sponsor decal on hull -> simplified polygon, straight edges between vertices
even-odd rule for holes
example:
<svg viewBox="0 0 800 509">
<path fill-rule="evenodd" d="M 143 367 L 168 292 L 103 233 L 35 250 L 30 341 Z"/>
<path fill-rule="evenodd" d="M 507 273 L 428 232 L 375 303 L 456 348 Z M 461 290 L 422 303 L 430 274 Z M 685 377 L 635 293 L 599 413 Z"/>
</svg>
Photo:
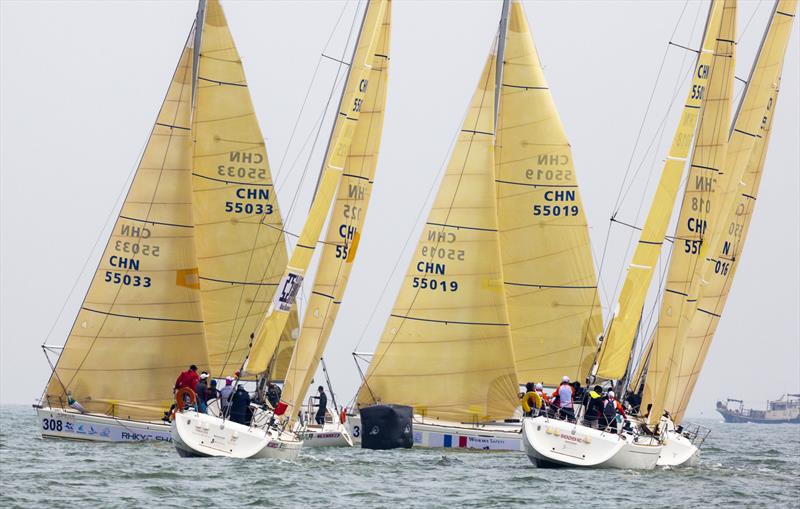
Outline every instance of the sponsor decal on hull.
<svg viewBox="0 0 800 509">
<path fill-rule="evenodd" d="M 43 435 L 56 436 L 80 439 L 89 439 L 118 442 L 161 441 L 168 442 L 172 441 L 169 430 L 162 432 L 151 430 L 143 430 L 117 425 L 108 425 L 96 423 L 78 422 L 72 419 L 52 414 L 46 417 L 41 417 L 41 429 Z"/>
<path fill-rule="evenodd" d="M 443 433 L 416 431 L 413 434 L 414 444 L 425 447 L 440 448 L 457 448 L 483 450 L 503 450 L 520 451 L 522 446 L 519 439 L 511 439 L 464 435 L 456 435 Z M 425 435 L 427 435 L 427 445 L 425 442 Z"/>
</svg>

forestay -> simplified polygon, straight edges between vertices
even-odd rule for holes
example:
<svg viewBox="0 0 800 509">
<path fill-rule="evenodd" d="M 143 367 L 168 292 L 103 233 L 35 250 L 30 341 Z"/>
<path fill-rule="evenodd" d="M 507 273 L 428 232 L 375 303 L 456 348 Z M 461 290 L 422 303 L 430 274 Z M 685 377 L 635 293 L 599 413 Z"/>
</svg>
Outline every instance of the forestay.
<svg viewBox="0 0 800 509">
<path fill-rule="evenodd" d="M 497 209 L 505 288 L 517 373 L 520 381 L 540 381 L 557 386 L 564 374 L 580 381 L 588 374 L 602 329 L 602 311 L 596 289 L 597 278 L 593 261 L 586 217 L 578 186 L 571 149 L 545 78 L 521 2 L 512 2 L 505 53 L 496 146 Z"/>
<path fill-rule="evenodd" d="M 389 51 L 391 28 L 391 2 L 387 2 L 382 19 L 376 18 L 378 11 L 374 9 L 369 12 L 364 27 L 379 26 L 378 41 L 370 60 L 370 68 L 367 75 L 368 86 L 360 112 L 360 116 L 345 163 L 338 191 L 333 205 L 316 275 L 305 313 L 299 338 L 288 368 L 282 398 L 291 407 L 300 404 L 312 380 L 334 325 L 356 255 L 370 199 L 378 157 L 382 131 L 388 82 Z M 293 419 L 297 412 L 289 411 L 288 415 Z"/>
</svg>

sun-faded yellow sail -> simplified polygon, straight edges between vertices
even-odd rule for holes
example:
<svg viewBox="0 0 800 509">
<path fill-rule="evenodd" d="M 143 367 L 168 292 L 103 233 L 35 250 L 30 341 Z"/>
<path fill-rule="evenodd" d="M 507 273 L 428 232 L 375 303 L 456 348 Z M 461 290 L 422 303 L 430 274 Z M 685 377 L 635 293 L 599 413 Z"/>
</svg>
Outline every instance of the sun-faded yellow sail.
<svg viewBox="0 0 800 509">
<path fill-rule="evenodd" d="M 725 0 L 723 8 L 721 26 L 712 61 L 711 75 L 705 94 L 705 105 L 702 109 L 675 232 L 666 281 L 656 328 L 654 332 L 642 405 L 646 408 L 651 404 L 651 422 L 659 420 L 672 375 L 676 372 L 683 340 L 677 335 L 683 311 L 682 306 L 692 289 L 694 274 L 707 255 L 710 234 L 723 212 L 723 190 L 728 187 L 731 175 L 725 167 L 731 112 L 731 104 L 735 71 L 735 50 L 737 10 L 736 0 Z"/>
<path fill-rule="evenodd" d="M 710 74 L 713 54 L 720 33 L 723 0 L 713 0 L 710 10 L 704 38 L 692 77 L 691 87 L 663 169 L 653 201 L 641 234 L 620 295 L 617 312 L 612 321 L 599 358 L 597 376 L 607 379 L 620 379 L 626 372 L 633 344 L 638 328 L 644 303 L 661 249 L 679 188 L 684 168 L 692 141 Z"/>
<path fill-rule="evenodd" d="M 197 76 L 197 89 L 192 124 L 194 141 L 193 174 L 193 198 L 200 287 L 211 375 L 219 377 L 230 375 L 240 368 L 249 347 L 250 337 L 263 316 L 287 262 L 287 255 L 282 223 L 271 175 L 264 140 L 256 118 L 242 64 L 221 6 L 217 0 L 208 0 L 206 10 Z M 292 327 L 298 327 L 295 310 L 285 333 L 290 339 Z"/>
<path fill-rule="evenodd" d="M 67 390 L 87 411 L 134 419 L 160 419 L 172 400 L 172 388 L 178 374 L 193 363 L 205 369 L 208 361 L 203 333 L 191 200 L 191 156 L 190 115 L 192 91 L 192 52 L 191 35 L 182 55 L 136 173 L 99 265 L 48 385 L 46 396 L 51 406 L 65 405 Z"/>
<path fill-rule="evenodd" d="M 797 8 L 797 1 L 778 1 L 777 3 L 730 134 L 730 147 L 725 170 L 733 176 L 726 192 L 721 220 L 717 221 L 712 235 L 711 250 L 698 273 L 696 287 L 688 299 L 679 333 L 683 340 L 674 373 L 671 377 L 664 404 L 676 422 L 681 422 L 723 310 L 743 248 L 756 200 L 764 165 L 783 63 Z"/>
<path fill-rule="evenodd" d="M 385 12 L 368 76 L 369 85 L 360 112 L 360 119 L 354 134 L 332 210 L 312 291 L 309 297 L 300 335 L 285 378 L 282 399 L 291 406 L 299 405 L 313 377 L 331 333 L 356 255 L 369 203 L 379 152 L 387 92 L 391 19 L 391 2 L 388 2 Z M 297 412 L 290 411 L 286 413 L 293 417 Z"/>
<path fill-rule="evenodd" d="M 267 315 L 259 326 L 245 368 L 248 373 L 254 374 L 264 372 L 269 364 L 294 305 L 296 295 L 310 262 L 323 226 L 330 209 L 350 152 L 350 148 L 360 117 L 360 113 L 369 85 L 369 76 L 383 26 L 384 13 L 388 7 L 387 0 L 376 0 L 368 3 L 342 100 L 335 124 L 315 198 L 297 244 L 275 292 Z"/>
<path fill-rule="evenodd" d="M 546 81 L 521 3 L 516 0 L 511 6 L 506 44 L 496 146 L 497 207 L 504 278 L 517 373 L 520 381 L 540 381 L 557 386 L 564 374 L 581 381 L 589 371 L 597 346 L 597 339 L 602 331 L 602 315 L 585 211 L 579 192 L 571 149 Z"/>
<path fill-rule="evenodd" d="M 358 396 L 359 405 L 364 406 L 378 402 L 411 405 L 418 414 L 451 420 L 469 421 L 509 417 L 517 405 L 517 383 L 503 285 L 497 228 L 494 165 L 494 103 L 496 55 L 492 52 L 484 68 L 465 121 L 414 255 Z"/>
</svg>

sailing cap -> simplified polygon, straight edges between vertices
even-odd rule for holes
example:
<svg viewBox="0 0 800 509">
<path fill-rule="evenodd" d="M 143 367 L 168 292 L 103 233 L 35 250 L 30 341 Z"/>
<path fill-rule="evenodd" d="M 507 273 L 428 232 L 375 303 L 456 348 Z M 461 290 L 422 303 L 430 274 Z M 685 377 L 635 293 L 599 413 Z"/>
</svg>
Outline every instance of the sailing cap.
<svg viewBox="0 0 800 509">
<path fill-rule="evenodd" d="M 205 372 L 201 373 L 200 378 L 201 379 L 205 379 L 209 377 L 208 373 Z"/>
<path fill-rule="evenodd" d="M 614 399 L 615 395 L 614 391 L 610 391 L 612 390 L 608 391 L 607 396 Z"/>
<path fill-rule="evenodd" d="M 568 382 L 570 381 L 569 377 L 565 375 L 565 376 L 562 377 L 562 382 Z"/>
<path fill-rule="evenodd" d="M 537 383 L 535 387 L 536 387 L 537 390 L 541 390 L 543 389 L 543 385 L 541 383 Z"/>
<path fill-rule="evenodd" d="M 231 385 L 233 380 L 232 377 L 229 376 L 225 378 L 226 385 Z"/>
</svg>

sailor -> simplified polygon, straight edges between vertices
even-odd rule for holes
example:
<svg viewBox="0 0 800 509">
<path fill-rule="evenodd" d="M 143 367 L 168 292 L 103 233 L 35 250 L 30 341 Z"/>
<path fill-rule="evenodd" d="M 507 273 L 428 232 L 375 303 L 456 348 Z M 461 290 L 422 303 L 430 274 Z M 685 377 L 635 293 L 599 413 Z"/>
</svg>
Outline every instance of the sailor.
<svg viewBox="0 0 800 509">
<path fill-rule="evenodd" d="M 232 377 L 226 377 L 225 382 L 225 386 L 221 389 L 219 399 L 220 397 L 220 407 L 223 415 L 227 415 L 231 400 L 234 390 L 232 383 L 233 381 Z"/>
<path fill-rule="evenodd" d="M 617 431 L 616 421 L 617 413 L 621 414 L 624 419 L 626 416 L 625 412 L 621 404 L 616 400 L 614 391 L 609 390 L 607 394 L 607 398 L 603 401 L 603 405 L 601 417 L 601 428 L 605 429 L 610 428 L 611 433 L 616 433 Z M 611 426 L 613 422 L 613 427 Z"/>
<path fill-rule="evenodd" d="M 188 370 L 181 373 L 177 379 L 174 388 L 174 393 L 183 388 L 188 388 L 194 391 L 199 380 L 199 376 L 197 372 L 197 365 L 191 365 Z"/>
<path fill-rule="evenodd" d="M 324 390 L 323 386 L 319 385 L 318 390 L 319 396 L 317 397 L 318 401 L 318 409 L 315 417 L 315 421 L 318 425 L 322 426 L 325 421 L 325 417 L 327 402 L 327 397 Z"/>
<path fill-rule="evenodd" d="M 73 398 L 71 391 L 67 391 L 66 396 L 67 394 L 67 402 L 69 406 L 78 411 L 82 414 L 86 414 L 87 412 L 85 408 L 78 402 Z"/>
<path fill-rule="evenodd" d="M 217 388 L 217 380 L 213 379 L 210 382 L 210 386 L 206 390 L 206 402 L 210 401 L 214 399 L 218 399 L 220 395 L 220 391 Z"/>
<path fill-rule="evenodd" d="M 267 389 L 266 394 L 267 400 L 272 408 L 274 409 L 277 405 L 280 400 L 281 393 L 281 389 L 275 384 L 270 382 Z"/>
<path fill-rule="evenodd" d="M 233 422 L 246 425 L 249 423 L 249 418 L 248 413 L 250 402 L 250 396 L 241 383 L 237 388 L 233 395 L 230 407 L 230 417 Z"/>
<path fill-rule="evenodd" d="M 584 418 L 586 425 L 593 428 L 597 428 L 597 424 L 601 414 L 603 401 L 602 393 L 602 389 L 599 385 L 595 385 L 593 389 L 585 393 L 583 400 L 583 405 L 585 409 Z"/>
<path fill-rule="evenodd" d="M 540 394 L 534 390 L 534 384 L 529 382 L 526 385 L 527 392 L 521 396 L 522 401 L 521 405 L 525 416 L 530 417 L 538 416 L 543 404 L 543 400 Z"/>
<path fill-rule="evenodd" d="M 566 375 L 562 377 L 562 382 L 552 395 L 552 396 L 558 400 L 558 404 L 559 418 L 574 422 L 575 420 L 573 405 L 574 388 L 570 383 L 570 378 Z"/>
<path fill-rule="evenodd" d="M 195 391 L 197 403 L 198 411 L 205 414 L 207 407 L 207 388 L 208 390 L 207 381 L 209 375 L 207 372 L 203 371 L 200 375 L 197 383 L 195 387 Z"/>
</svg>

